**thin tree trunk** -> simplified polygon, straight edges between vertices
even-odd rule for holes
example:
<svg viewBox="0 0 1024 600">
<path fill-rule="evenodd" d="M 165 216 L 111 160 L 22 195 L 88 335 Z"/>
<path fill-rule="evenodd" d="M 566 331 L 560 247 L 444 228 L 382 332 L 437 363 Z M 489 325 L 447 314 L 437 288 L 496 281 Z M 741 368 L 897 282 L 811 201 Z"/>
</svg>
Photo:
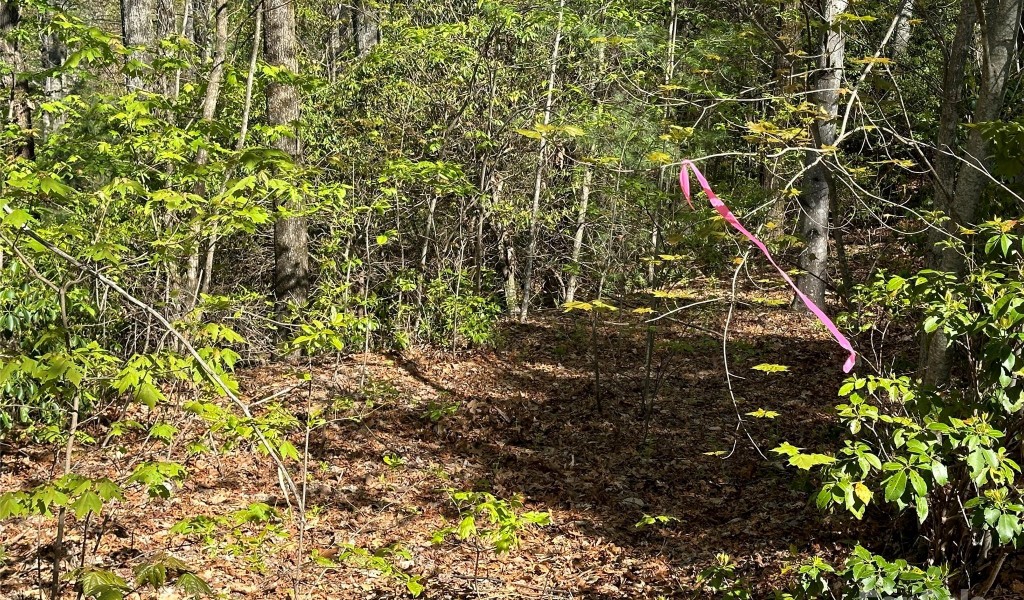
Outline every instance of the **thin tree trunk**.
<svg viewBox="0 0 1024 600">
<path fill-rule="evenodd" d="M 519 317 L 521 322 L 526 322 L 528 317 L 533 274 L 539 231 L 540 204 L 542 195 L 544 170 L 547 154 L 548 141 L 547 134 L 543 134 L 540 141 L 530 222 L 530 233 L 528 249 L 525 259 L 522 292 L 522 300 Z M 560 0 L 558 20 L 551 56 L 543 120 L 545 126 L 550 123 L 553 105 L 553 97 L 561 42 L 565 0 Z"/>
<path fill-rule="evenodd" d="M 910 43 L 913 25 L 914 5 L 913 0 L 902 0 L 897 10 L 897 22 L 894 31 L 890 54 L 891 58 L 896 59 L 902 57 L 908 48 Z"/>
<path fill-rule="evenodd" d="M 252 101 L 252 95 L 262 33 L 262 22 L 263 18 L 262 9 L 262 4 L 261 2 L 256 5 L 256 16 L 255 29 L 245 88 L 245 97 L 241 119 L 239 135 L 236 145 L 236 150 L 241 150 L 245 145 L 251 111 Z"/>
<path fill-rule="evenodd" d="M 214 33 L 212 54 L 213 61 L 202 106 L 201 121 L 205 124 L 213 123 L 216 113 L 216 109 L 224 77 L 228 36 L 228 0 L 216 0 L 214 7 Z M 206 259 L 202 269 L 200 263 L 200 248 L 198 241 L 203 232 L 196 230 L 195 233 L 197 245 L 189 259 L 188 275 L 186 279 L 187 290 L 191 293 L 190 299 L 185 308 L 189 310 L 194 307 L 197 299 L 196 294 L 209 289 L 212 276 L 213 255 L 216 243 L 215 229 L 206 240 Z M 208 150 L 201 146 L 196 157 L 196 165 L 202 167 L 208 163 Z M 196 193 L 200 196 L 205 196 L 207 191 L 204 183 L 200 181 L 196 186 Z"/>
<path fill-rule="evenodd" d="M 576 226 L 570 262 L 572 267 L 567 282 L 565 298 L 566 303 L 573 302 L 578 285 L 581 252 L 584 239 L 587 220 L 587 214 L 593 176 L 593 165 L 586 163 L 580 194 L 580 203 L 578 209 Z"/>
<path fill-rule="evenodd" d="M 278 315 L 288 314 L 290 306 L 303 307 L 307 301 L 309 288 L 308 235 L 305 217 L 295 214 L 302 209 L 301 202 L 279 199 L 274 202 L 280 213 L 275 222 L 274 238 L 275 254 L 275 296 Z M 295 73 L 299 71 L 297 47 L 295 5 L 290 2 L 264 2 L 264 56 L 268 64 Z M 267 85 L 266 94 L 267 121 L 269 125 L 297 128 L 300 112 L 300 100 L 298 88 L 290 83 L 272 81 Z M 296 161 L 301 159 L 300 138 L 296 130 L 294 136 L 280 136 L 273 143 L 274 147 L 288 154 Z"/>
<path fill-rule="evenodd" d="M 809 151 L 806 155 L 807 171 L 803 178 L 800 200 L 801 207 L 800 230 L 806 246 L 800 260 L 800 266 L 804 273 L 797 279 L 800 290 L 819 306 L 824 306 L 827 278 L 829 223 L 831 199 L 828 169 L 820 151 Z M 823 115 L 811 126 L 815 147 L 819 149 L 835 144 L 839 89 L 842 83 L 845 46 L 845 35 L 835 19 L 847 8 L 848 0 L 824 0 L 823 14 L 827 25 L 823 38 L 819 63 L 820 75 L 817 81 L 814 97 Z M 803 306 L 798 301 L 794 306 Z"/>
<path fill-rule="evenodd" d="M 192 22 L 189 30 L 189 37 L 193 44 L 202 51 L 202 61 L 210 59 L 209 53 L 210 47 L 208 39 L 210 31 L 210 15 L 209 4 L 210 0 L 184 0 L 191 3 Z"/>
<path fill-rule="evenodd" d="M 162 55 L 166 56 L 164 52 L 159 46 L 159 42 L 175 34 L 176 30 L 177 18 L 174 0 L 155 0 L 155 10 L 156 18 L 154 22 L 154 51 Z M 170 79 L 166 73 L 158 73 L 156 89 L 167 96 L 173 93 L 176 83 Z"/>
</svg>

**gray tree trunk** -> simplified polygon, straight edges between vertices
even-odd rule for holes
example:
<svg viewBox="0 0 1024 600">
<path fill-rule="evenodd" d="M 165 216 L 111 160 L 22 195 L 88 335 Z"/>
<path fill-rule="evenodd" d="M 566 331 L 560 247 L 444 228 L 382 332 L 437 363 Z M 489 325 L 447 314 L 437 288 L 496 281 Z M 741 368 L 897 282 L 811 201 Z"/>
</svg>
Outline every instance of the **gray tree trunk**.
<svg viewBox="0 0 1024 600">
<path fill-rule="evenodd" d="M 289 201 L 278 201 L 277 208 L 285 213 L 275 221 L 274 241 L 275 251 L 275 296 L 279 315 L 288 312 L 290 306 L 303 307 L 307 301 L 309 288 L 308 239 L 306 219 L 293 213 L 301 210 L 301 206 Z M 266 1 L 264 5 L 264 58 L 269 65 L 280 67 L 294 73 L 299 73 L 297 47 L 295 5 L 291 2 Z M 293 128 L 294 136 L 281 136 L 272 143 L 274 147 L 287 153 L 297 161 L 301 159 L 301 147 L 297 127 L 300 114 L 300 98 L 298 88 L 291 83 L 269 82 L 266 91 L 266 108 L 268 124 L 272 126 L 287 126 Z"/>
<path fill-rule="evenodd" d="M 914 4 L 913 0 L 903 0 L 897 9 L 897 22 L 894 31 L 890 53 L 890 58 L 897 59 L 904 55 L 909 46 L 913 27 Z"/>
<path fill-rule="evenodd" d="M 121 10 L 123 42 L 128 47 L 144 47 L 141 51 L 132 54 L 128 59 L 139 61 L 146 64 L 150 63 L 150 51 L 154 44 L 155 37 L 154 26 L 155 4 L 154 0 L 120 0 Z M 128 92 L 143 91 L 149 90 L 142 70 L 128 67 L 126 74 L 126 85 Z"/>
<path fill-rule="evenodd" d="M 256 8 L 257 11 L 254 32 L 253 43 L 251 51 L 245 87 L 245 92 L 238 139 L 235 146 L 236 150 L 240 150 L 244 148 L 246 140 L 252 103 L 252 94 L 259 53 L 259 46 L 262 34 L 262 20 L 263 18 L 262 5 L 258 2 Z"/>
<path fill-rule="evenodd" d="M 577 291 L 580 266 L 580 259 L 585 233 L 593 175 L 593 165 L 586 164 L 581 186 L 580 201 L 577 214 L 576 229 L 574 236 L 570 263 L 573 269 L 569 275 L 565 295 L 565 302 L 573 302 Z"/>
<path fill-rule="evenodd" d="M 3 89 L 8 93 L 8 103 L 5 123 L 16 124 L 22 132 L 22 138 L 10 154 L 31 160 L 34 156 L 34 138 L 32 134 L 32 117 L 28 94 L 28 80 L 24 77 L 18 77 L 23 65 L 21 54 L 16 42 L 8 39 L 9 34 L 20 24 L 21 16 L 17 0 L 11 0 L 0 3 L 0 58 L 12 71 L 3 75 L 2 80 Z"/>
<path fill-rule="evenodd" d="M 976 20 L 981 26 L 979 49 L 982 60 L 977 99 L 972 119 L 975 124 L 998 119 L 1002 111 L 1008 80 L 1016 60 L 1016 43 L 1024 0 L 988 0 L 973 6 L 971 0 L 965 0 L 958 28 L 947 70 L 963 70 L 964 62 L 954 63 L 962 24 L 968 32 L 965 41 L 973 38 L 973 25 Z M 955 234 L 958 228 L 974 222 L 982 194 L 986 186 L 989 150 L 987 142 L 977 128 L 971 128 L 963 148 L 962 159 L 948 164 L 956 168 L 955 184 L 950 182 L 950 172 L 939 173 L 940 184 L 946 184 L 945 191 L 952 190 L 951 197 L 942 192 L 936 192 L 936 204 L 949 218 L 944 227 L 949 234 Z M 949 380 L 951 365 L 951 340 L 940 330 L 925 339 L 920 363 L 922 380 L 926 385 L 938 386 Z M 965 272 L 966 256 L 954 249 L 933 250 L 929 261 L 932 268 L 960 275 Z M 950 98 L 944 98 L 942 117 L 947 117 L 947 100 L 950 105 L 949 118 L 959 116 L 957 92 L 953 91 Z M 955 138 L 955 123 L 940 123 L 939 135 Z M 972 19 L 969 13 L 976 11 L 976 7 L 982 8 L 983 13 Z M 950 145 L 946 139 L 940 141 L 939 149 Z"/>
<path fill-rule="evenodd" d="M 216 109 L 224 77 L 227 50 L 228 32 L 228 0 L 215 0 L 214 11 L 214 40 L 212 52 L 213 62 L 202 106 L 201 120 L 205 123 L 212 123 L 216 115 Z M 214 253 L 217 239 L 216 224 L 206 240 L 206 259 L 201 268 L 200 261 L 200 251 L 198 244 L 189 260 L 189 281 L 193 296 L 189 307 L 194 306 L 196 300 L 195 291 L 208 292 L 211 283 Z M 200 166 L 207 164 L 208 156 L 207 148 L 201 148 L 197 153 L 196 164 Z M 196 193 L 201 196 L 206 196 L 206 187 L 201 181 L 196 187 Z M 195 231 L 197 241 L 203 232 Z"/>
<path fill-rule="evenodd" d="M 798 280 L 798 287 L 813 301 L 820 306 L 824 306 L 827 279 L 829 220 L 832 199 L 828 170 L 820 152 L 808 152 L 806 158 L 807 170 L 803 178 L 800 199 L 801 210 L 799 228 L 806 247 L 800 259 L 800 266 L 803 273 Z M 839 93 L 844 71 L 845 35 L 835 21 L 838 16 L 846 10 L 848 0 L 824 0 L 822 13 L 828 26 L 822 36 L 821 54 L 819 60 L 819 76 L 816 83 L 814 97 L 823 115 L 811 127 L 815 147 L 831 146 L 835 143 Z M 798 301 L 794 306 L 803 306 Z"/>
<path fill-rule="evenodd" d="M 55 69 L 63 65 L 67 57 L 67 48 L 59 36 L 51 32 L 45 32 L 40 36 L 41 66 L 45 69 Z M 61 100 L 67 96 L 71 88 L 72 82 L 71 76 L 65 73 L 60 73 L 47 76 L 43 83 L 43 91 L 46 101 L 52 102 Z M 41 135 L 44 137 L 59 128 L 66 121 L 66 115 L 59 113 L 41 112 Z M 69 7 L 58 4 L 58 8 L 65 9 Z"/>
<path fill-rule="evenodd" d="M 210 0 L 184 0 L 191 3 L 191 15 L 192 13 L 191 25 L 188 30 L 190 39 L 202 53 L 201 57 L 204 61 L 210 59 L 210 50 L 209 37 L 211 29 L 210 10 Z"/>
<path fill-rule="evenodd" d="M 367 0 L 354 0 L 352 14 L 352 23 L 353 39 L 355 43 L 357 56 L 361 57 L 367 54 L 379 41 L 379 25 L 377 11 Z"/>
</svg>

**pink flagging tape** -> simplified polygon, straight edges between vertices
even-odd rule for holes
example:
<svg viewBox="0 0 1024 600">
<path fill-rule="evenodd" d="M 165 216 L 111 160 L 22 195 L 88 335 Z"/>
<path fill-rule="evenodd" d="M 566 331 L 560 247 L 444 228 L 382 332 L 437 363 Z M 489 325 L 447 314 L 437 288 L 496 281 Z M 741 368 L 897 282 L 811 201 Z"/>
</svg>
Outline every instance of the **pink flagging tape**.
<svg viewBox="0 0 1024 600">
<path fill-rule="evenodd" d="M 841 347 L 848 351 L 849 355 L 843 366 L 843 371 L 848 374 L 855 364 L 856 354 L 850 342 L 842 333 L 830 318 L 809 298 L 799 289 L 787 273 L 777 264 L 766 246 L 762 241 L 743 226 L 727 206 L 712 190 L 706 178 L 693 162 L 686 160 L 682 162 L 680 174 L 680 184 L 684 197 L 690 206 L 693 207 L 688 171 L 692 171 L 711 204 L 723 219 L 752 242 L 778 271 L 783 278 L 807 307 L 827 329 Z"/>
</svg>

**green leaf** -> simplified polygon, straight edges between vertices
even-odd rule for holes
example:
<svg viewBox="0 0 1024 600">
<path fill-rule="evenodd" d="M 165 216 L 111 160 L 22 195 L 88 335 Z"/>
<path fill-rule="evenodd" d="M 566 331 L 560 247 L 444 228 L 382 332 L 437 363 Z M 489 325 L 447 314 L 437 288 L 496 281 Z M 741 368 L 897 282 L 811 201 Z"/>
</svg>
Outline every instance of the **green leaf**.
<svg viewBox="0 0 1024 600">
<path fill-rule="evenodd" d="M 90 568 L 82 571 L 79 581 L 82 587 L 82 592 L 86 595 L 101 600 L 120 600 L 129 588 L 126 581 L 114 573 L 103 569 Z"/>
<path fill-rule="evenodd" d="M 915 501 L 917 517 L 918 517 L 919 524 L 923 524 L 927 518 L 929 512 L 927 498 L 926 496 L 918 496 Z"/>
<path fill-rule="evenodd" d="M 143 586 L 147 585 L 157 590 L 166 585 L 167 580 L 166 567 L 162 561 L 157 561 L 152 563 L 146 563 L 136 566 L 134 570 L 136 582 L 139 586 Z"/>
<path fill-rule="evenodd" d="M 927 492 L 927 485 L 923 478 L 916 470 L 911 470 L 909 473 L 909 478 L 914 491 L 917 496 L 926 496 Z"/>
<path fill-rule="evenodd" d="M 905 493 L 907 482 L 907 476 L 906 471 L 900 470 L 889 478 L 885 488 L 885 500 L 889 502 L 894 502 L 900 499 Z"/>
<path fill-rule="evenodd" d="M 414 597 L 418 597 L 422 594 L 425 589 L 424 585 L 421 582 L 421 578 L 418 576 L 412 577 L 406 580 L 406 587 L 410 594 Z"/>
<path fill-rule="evenodd" d="M 1011 514 L 1002 514 L 999 518 L 996 527 L 1001 543 L 1005 544 L 1010 542 L 1015 538 L 1020 526 L 1018 517 Z"/>
<path fill-rule="evenodd" d="M 194 598 L 198 598 L 204 596 L 212 596 L 213 592 L 212 588 L 203 579 L 192 573 L 185 572 L 179 575 L 175 582 L 175 586 L 185 594 Z"/>
<path fill-rule="evenodd" d="M 470 515 L 463 518 L 456 530 L 456 533 L 459 538 L 463 540 L 468 539 L 469 537 L 477 532 L 475 522 L 475 518 L 471 515 Z"/>
<path fill-rule="evenodd" d="M 762 363 L 752 367 L 753 370 L 757 370 L 768 373 L 781 372 L 789 371 L 789 367 L 784 365 L 767 363 Z"/>
<path fill-rule="evenodd" d="M 933 461 L 931 467 L 933 478 L 937 486 L 945 486 L 948 482 L 948 475 L 946 466 L 942 463 L 938 461 Z"/>
<path fill-rule="evenodd" d="M 280 442 L 278 449 L 279 454 L 282 458 L 287 459 L 298 460 L 299 454 L 295 446 L 290 441 L 285 440 Z"/>
<path fill-rule="evenodd" d="M 155 407 L 158 402 L 164 399 L 163 393 L 154 385 L 149 382 L 142 382 L 136 390 L 134 396 L 137 401 L 141 402 L 151 409 Z"/>
<path fill-rule="evenodd" d="M 788 442 L 784 442 L 784 443 L 773 449 L 772 452 L 787 456 L 792 457 L 800 453 L 800 448 L 794 446 Z"/>
<path fill-rule="evenodd" d="M 65 198 L 72 194 L 74 190 L 57 179 L 49 176 L 40 177 L 40 190 L 49 195 Z"/>
<path fill-rule="evenodd" d="M 103 505 L 103 501 L 96 492 L 89 490 L 83 493 L 71 503 L 71 508 L 75 514 L 76 518 L 81 519 L 91 512 L 97 515 L 102 511 Z"/>
<path fill-rule="evenodd" d="M 19 500 L 19 495 L 15 492 L 7 492 L 0 495 L 0 520 L 20 516 L 26 513 L 26 508 Z"/>
<path fill-rule="evenodd" d="M 4 216 L 3 221 L 4 224 L 9 225 L 15 228 L 21 228 L 32 220 L 32 218 L 30 214 L 24 210 L 20 209 L 13 209 L 11 212 Z"/>
<path fill-rule="evenodd" d="M 815 466 L 833 463 L 837 461 L 834 457 L 822 454 L 799 454 L 790 458 L 788 463 L 803 470 L 809 470 Z"/>
</svg>

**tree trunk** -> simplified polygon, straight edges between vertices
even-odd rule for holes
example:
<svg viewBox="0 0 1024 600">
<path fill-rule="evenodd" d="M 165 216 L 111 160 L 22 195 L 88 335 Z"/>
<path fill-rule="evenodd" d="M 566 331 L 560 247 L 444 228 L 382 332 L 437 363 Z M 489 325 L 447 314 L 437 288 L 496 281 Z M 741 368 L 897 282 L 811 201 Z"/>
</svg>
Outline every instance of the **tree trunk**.
<svg viewBox="0 0 1024 600">
<path fill-rule="evenodd" d="M 261 3 L 257 3 L 256 8 L 256 17 L 253 40 L 245 87 L 245 93 L 240 125 L 239 135 L 236 144 L 236 150 L 240 150 L 244 148 L 247 136 L 249 120 L 251 111 L 252 101 L 252 94 L 259 53 L 259 44 L 261 40 L 262 32 L 262 22 L 263 16 Z"/>
<path fill-rule="evenodd" d="M 25 77 L 19 76 L 23 66 L 19 49 L 16 42 L 9 39 L 9 35 L 20 23 L 21 18 L 18 2 L 13 0 L 0 3 L 0 60 L 6 63 L 11 72 L 3 77 L 2 85 L 8 93 L 8 106 L 6 123 L 17 125 L 22 133 L 22 138 L 10 154 L 30 160 L 34 159 L 34 138 L 32 134 L 32 117 L 28 94 L 28 81 Z"/>
<path fill-rule="evenodd" d="M 352 29 L 355 45 L 356 55 L 360 57 L 365 56 L 379 41 L 379 27 L 377 10 L 365 0 L 354 0 L 352 12 Z"/>
<path fill-rule="evenodd" d="M 890 54 L 891 58 L 898 59 L 904 55 L 909 46 L 911 37 L 913 24 L 914 6 L 913 0 L 902 0 L 897 10 L 897 21 L 893 37 Z"/>
<path fill-rule="evenodd" d="M 210 48 L 209 42 L 210 26 L 210 0 L 184 0 L 191 3 L 192 22 L 189 30 L 189 38 L 196 47 L 200 49 L 202 53 L 201 57 L 204 61 L 210 58 L 209 52 Z"/>
<path fill-rule="evenodd" d="M 305 217 L 294 214 L 303 208 L 299 203 L 277 199 L 276 206 L 279 212 L 274 229 L 275 263 L 274 281 L 277 312 L 282 316 L 289 311 L 289 306 L 303 307 L 307 301 L 309 288 L 308 235 Z M 290 2 L 272 2 L 264 2 L 264 57 L 268 64 L 298 74 L 295 5 Z M 298 88 L 290 83 L 272 81 L 266 87 L 266 108 L 268 124 L 272 126 L 288 126 L 296 129 L 293 136 L 280 136 L 273 143 L 274 147 L 288 154 L 297 162 L 301 157 L 301 149 L 297 126 L 300 115 L 300 100 Z"/>
<path fill-rule="evenodd" d="M 129 93 L 139 91 L 150 91 L 146 83 L 143 70 L 131 65 L 132 60 L 146 64 L 150 62 L 150 51 L 154 43 L 154 29 L 153 25 L 155 8 L 154 0 L 121 0 L 120 4 L 121 8 L 123 43 L 129 47 L 143 47 L 140 51 L 129 55 L 129 64 L 126 68 L 126 86 Z"/>
<path fill-rule="evenodd" d="M 67 58 L 67 47 L 55 32 L 45 32 L 40 36 L 41 64 L 42 68 L 47 70 L 60 68 Z M 61 100 L 68 95 L 72 83 L 70 75 L 63 73 L 47 75 L 42 86 L 46 102 L 53 102 Z M 66 121 L 66 115 L 59 113 L 41 112 L 41 135 L 45 137 L 60 127 Z M 66 9 L 66 6 L 58 5 L 62 9 Z"/>
<path fill-rule="evenodd" d="M 201 121 L 206 124 L 212 123 L 216 115 L 216 109 L 224 77 L 227 49 L 228 27 L 228 0 L 215 0 L 214 15 L 213 61 L 202 106 Z M 203 231 L 195 231 L 196 246 L 189 260 L 188 276 L 186 280 L 191 295 L 188 309 L 194 308 L 197 291 L 208 291 L 211 281 L 214 249 L 216 245 L 216 226 L 206 241 L 206 259 L 204 265 L 200 265 L 200 247 L 198 243 Z M 202 146 L 197 153 L 196 164 L 201 167 L 208 163 L 208 150 Z M 200 196 L 205 196 L 207 191 L 204 183 L 200 181 L 196 186 L 196 193 Z M 199 285 L 199 277 L 202 277 L 202 285 Z"/>
<path fill-rule="evenodd" d="M 154 52 L 163 57 L 168 56 L 159 45 L 160 41 L 169 38 L 177 33 L 177 16 L 174 0 L 155 0 L 155 9 L 156 18 L 154 22 Z M 176 83 L 171 77 L 169 73 L 157 73 L 155 88 L 165 95 L 170 95 L 175 91 Z"/>
<path fill-rule="evenodd" d="M 593 166 L 588 163 L 585 167 L 580 196 L 580 203 L 578 209 L 576 226 L 570 263 L 572 267 L 567 282 L 565 297 L 566 303 L 574 301 L 575 295 L 578 285 L 578 280 L 580 269 L 580 258 L 586 226 L 586 221 L 593 176 Z"/>
<path fill-rule="evenodd" d="M 522 289 L 522 297 L 519 317 L 521 322 L 526 322 L 529 311 L 535 256 L 537 248 L 539 229 L 540 204 L 543 188 L 544 169 L 547 155 L 548 140 L 546 132 L 541 137 L 538 153 L 538 159 L 535 176 L 535 182 L 530 222 L 530 234 L 528 248 L 525 259 Z M 551 55 L 543 121 L 544 126 L 550 124 L 553 104 L 553 97 L 562 33 L 565 0 L 560 0 L 558 20 Z"/>
<path fill-rule="evenodd" d="M 973 6 L 971 0 L 966 0 L 963 5 L 953 49 L 947 69 L 947 78 L 964 77 L 960 75 L 950 75 L 949 70 L 963 70 L 964 62 L 954 63 L 957 42 L 969 40 L 973 37 L 973 22 L 978 21 L 982 30 L 979 39 L 982 62 L 977 99 L 972 121 L 978 123 L 996 120 L 1001 114 L 1008 80 L 1016 58 L 1016 41 L 1024 0 L 989 0 Z M 959 167 L 953 184 L 949 182 L 950 171 L 940 172 L 938 186 L 946 185 L 945 190 L 952 190 L 952 197 L 936 193 L 937 207 L 944 211 L 948 219 L 944 225 L 947 235 L 955 235 L 959 228 L 973 223 L 987 180 L 989 145 L 977 128 L 971 128 L 962 152 L 963 160 L 944 164 L 943 169 Z M 949 381 L 951 365 L 951 341 L 940 329 L 924 340 L 920 366 L 924 385 L 937 386 Z M 929 266 L 938 270 L 961 275 L 965 272 L 966 256 L 952 247 L 931 251 Z M 955 124 L 958 120 L 959 91 L 946 89 L 950 97 L 944 99 L 939 135 L 955 139 Z M 944 144 L 953 150 L 949 139 L 941 139 L 938 146 L 941 152 Z M 983 12 L 974 19 L 969 15 L 981 6 Z M 945 121 L 947 116 L 958 119 L 952 123 Z M 961 25 L 967 37 L 961 40 Z"/>
<path fill-rule="evenodd" d="M 800 260 L 800 266 L 804 273 L 797 279 L 800 290 L 819 306 L 824 306 L 825 294 L 827 287 L 827 265 L 831 196 L 828 170 L 820 152 L 814 151 L 806 153 L 807 170 L 803 178 L 800 200 L 801 209 L 800 230 L 806 246 Z M 820 148 L 833 145 L 835 141 L 839 91 L 843 77 L 843 67 L 845 47 L 845 35 L 835 20 L 847 8 L 848 0 L 824 0 L 823 13 L 828 26 L 823 34 L 819 65 L 820 75 L 817 81 L 814 96 L 822 115 L 811 127 L 815 148 Z M 794 306 L 803 306 L 798 301 Z"/>
</svg>

